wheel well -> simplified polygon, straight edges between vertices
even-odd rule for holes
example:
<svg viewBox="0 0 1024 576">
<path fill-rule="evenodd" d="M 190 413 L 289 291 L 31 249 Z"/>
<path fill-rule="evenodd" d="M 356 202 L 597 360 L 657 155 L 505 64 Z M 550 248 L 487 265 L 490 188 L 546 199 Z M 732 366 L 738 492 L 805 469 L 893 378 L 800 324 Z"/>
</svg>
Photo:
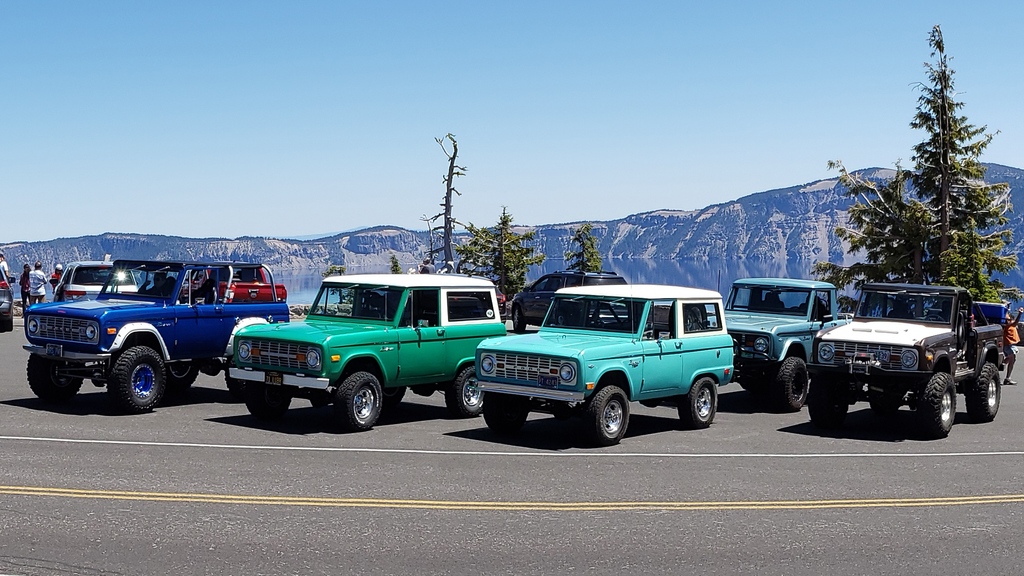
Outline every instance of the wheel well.
<svg viewBox="0 0 1024 576">
<path fill-rule="evenodd" d="M 716 385 L 720 384 L 719 380 L 715 374 L 711 373 L 702 373 L 695 376 L 692 384 L 705 377 L 709 378 L 714 381 Z"/>
<path fill-rule="evenodd" d="M 349 375 L 361 371 L 365 371 L 374 374 L 383 386 L 383 372 L 376 360 L 370 357 L 361 357 L 350 360 L 346 365 L 341 376 L 342 380 Z"/>
<path fill-rule="evenodd" d="M 806 359 L 808 357 L 802 343 L 795 343 L 790 345 L 784 358 L 783 359 L 791 357 L 798 357 L 802 359 Z"/>
<path fill-rule="evenodd" d="M 163 350 L 158 339 L 153 333 L 140 331 L 131 334 L 127 337 L 121 347 L 121 351 L 127 350 L 136 346 L 148 346 L 155 350 L 159 355 L 163 356 Z"/>
<path fill-rule="evenodd" d="M 933 372 L 938 372 L 951 373 L 951 368 L 948 356 L 944 356 L 937 360 L 934 367 Z"/>
<path fill-rule="evenodd" d="M 989 362 L 996 365 L 998 368 L 998 349 L 994 347 L 987 349 L 985 357 L 985 362 Z"/>
<path fill-rule="evenodd" d="M 613 385 L 619 386 L 625 393 L 630 401 L 632 401 L 631 392 L 628 379 L 624 372 L 616 370 L 605 373 L 598 382 L 595 392 L 606 386 Z"/>
</svg>

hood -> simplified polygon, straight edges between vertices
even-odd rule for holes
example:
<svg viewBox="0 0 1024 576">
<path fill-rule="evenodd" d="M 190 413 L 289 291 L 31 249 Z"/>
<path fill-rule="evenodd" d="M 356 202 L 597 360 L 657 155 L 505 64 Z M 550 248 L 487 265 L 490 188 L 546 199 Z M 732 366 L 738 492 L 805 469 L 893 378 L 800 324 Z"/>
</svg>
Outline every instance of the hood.
<svg viewBox="0 0 1024 576">
<path fill-rule="evenodd" d="M 103 300 L 81 300 L 65 302 L 48 303 L 32 305 L 29 309 L 27 314 L 42 314 L 56 316 L 65 316 L 79 318 L 95 319 L 107 313 L 125 310 L 141 310 L 164 307 L 164 302 L 105 299 Z"/>
<path fill-rule="evenodd" d="M 887 344 L 901 346 L 908 346 L 921 341 L 928 337 L 948 334 L 951 330 L 946 326 L 923 326 L 918 324 L 897 322 L 859 322 L 855 322 L 834 328 L 822 336 L 822 341 L 838 341 L 874 344 Z"/>
<path fill-rule="evenodd" d="M 729 331 L 750 332 L 771 332 L 776 329 L 790 325 L 808 324 L 806 317 L 799 316 L 774 315 L 740 312 L 732 312 L 725 312 L 726 326 Z"/>
<path fill-rule="evenodd" d="M 310 319 L 272 324 L 258 324 L 245 327 L 239 330 L 235 337 L 236 342 L 243 337 L 288 341 L 329 346 L 340 346 L 362 344 L 381 341 L 383 334 L 396 332 L 389 326 L 333 319 L 326 320 Z"/>
<path fill-rule="evenodd" d="M 609 357 L 628 350 L 634 353 L 637 342 L 629 335 L 601 335 L 590 333 L 580 333 L 549 331 L 542 331 L 534 334 L 514 335 L 487 339 L 480 344 L 480 348 L 496 352 L 574 358 L 581 357 L 584 349 L 588 358 Z"/>
</svg>

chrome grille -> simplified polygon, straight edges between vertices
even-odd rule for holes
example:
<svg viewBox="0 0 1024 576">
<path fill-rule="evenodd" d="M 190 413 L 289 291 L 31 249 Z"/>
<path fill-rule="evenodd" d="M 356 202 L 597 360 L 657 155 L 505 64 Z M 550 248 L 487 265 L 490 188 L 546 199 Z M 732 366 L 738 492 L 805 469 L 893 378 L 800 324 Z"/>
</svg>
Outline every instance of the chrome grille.
<svg viewBox="0 0 1024 576">
<path fill-rule="evenodd" d="M 88 320 L 55 316 L 35 316 L 39 327 L 36 335 L 41 338 L 72 342 L 91 342 L 86 336 L 86 328 L 92 323 Z"/>
<path fill-rule="evenodd" d="M 877 361 L 878 359 L 877 351 L 888 351 L 889 355 L 889 361 L 880 361 L 881 367 L 894 370 L 901 369 L 901 354 L 905 348 L 897 346 L 861 343 L 845 342 L 834 342 L 835 356 L 834 364 L 842 364 L 848 358 L 852 358 L 858 353 L 874 353 Z"/>
<path fill-rule="evenodd" d="M 304 358 L 307 352 L 311 347 L 307 345 L 300 345 L 292 343 L 275 341 L 257 341 L 251 342 L 252 352 L 249 362 L 254 365 L 299 370 L 310 370 Z"/>
<path fill-rule="evenodd" d="M 497 377 L 531 382 L 536 383 L 540 374 L 549 375 L 557 375 L 562 359 L 538 356 L 503 354 L 495 354 L 495 370 L 494 375 Z"/>
</svg>

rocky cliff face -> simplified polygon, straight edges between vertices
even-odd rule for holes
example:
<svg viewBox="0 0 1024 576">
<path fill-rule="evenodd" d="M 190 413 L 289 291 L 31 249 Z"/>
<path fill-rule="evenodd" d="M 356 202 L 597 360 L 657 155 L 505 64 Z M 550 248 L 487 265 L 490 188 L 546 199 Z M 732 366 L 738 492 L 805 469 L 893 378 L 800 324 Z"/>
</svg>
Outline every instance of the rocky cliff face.
<svg viewBox="0 0 1024 576">
<path fill-rule="evenodd" d="M 727 260 L 810 266 L 815 261 L 826 259 L 839 263 L 850 263 L 833 230 L 848 223 L 846 211 L 851 201 L 843 195 L 836 179 L 752 194 L 737 200 L 691 211 L 663 210 L 630 215 L 618 220 L 592 223 L 604 259 L 701 260 Z M 98 259 L 109 253 L 115 258 L 262 261 L 281 271 L 321 271 L 331 264 L 344 264 L 352 271 L 387 269 L 393 253 L 405 269 L 419 262 L 428 249 L 428 234 L 385 225 L 314 240 L 293 240 L 255 237 L 202 239 L 139 234 L 112 233 L 76 238 L 62 238 L 43 242 L 13 243 L 0 246 L 15 271 L 24 262 L 41 260 L 47 268 L 57 262 Z M 561 259 L 577 222 L 519 228 L 537 231 L 537 247 L 551 259 Z M 1024 170 L 998 165 L 989 165 L 987 181 L 1010 183 L 1012 202 L 1024 213 Z M 1018 253 L 1024 243 L 1024 216 L 1010 215 L 1015 241 L 1011 249 Z M 893 176 L 893 170 L 871 169 L 860 172 L 870 178 L 883 179 Z"/>
</svg>

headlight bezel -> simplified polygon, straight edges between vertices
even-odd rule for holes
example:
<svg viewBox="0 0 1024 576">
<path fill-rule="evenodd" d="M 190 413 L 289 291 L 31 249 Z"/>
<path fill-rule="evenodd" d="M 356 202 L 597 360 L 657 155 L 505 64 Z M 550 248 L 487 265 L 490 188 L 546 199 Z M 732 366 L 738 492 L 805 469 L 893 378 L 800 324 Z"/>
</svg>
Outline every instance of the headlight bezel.
<svg viewBox="0 0 1024 576">
<path fill-rule="evenodd" d="M 769 350 L 770 343 L 768 338 L 765 336 L 757 336 L 754 340 L 752 347 L 755 352 L 763 353 L 767 353 Z"/>
<path fill-rule="evenodd" d="M 251 358 L 252 345 L 250 341 L 244 340 L 239 343 L 237 350 L 237 354 L 239 359 L 243 361 L 249 361 Z"/>
<path fill-rule="evenodd" d="M 911 348 L 902 350 L 900 357 L 900 361 L 902 369 L 907 370 L 915 370 L 919 366 L 920 356 L 916 349 Z"/>
<path fill-rule="evenodd" d="M 482 373 L 489 374 L 493 373 L 496 367 L 496 361 L 495 357 L 491 354 L 482 354 L 480 361 L 480 368 Z"/>
<path fill-rule="evenodd" d="M 565 384 L 571 384 L 575 382 L 577 374 L 576 364 L 567 361 L 560 364 L 558 372 L 560 380 Z"/>
<path fill-rule="evenodd" d="M 818 360 L 822 362 L 832 363 L 835 357 L 835 348 L 833 344 L 826 342 L 818 344 Z"/>
<path fill-rule="evenodd" d="M 306 352 L 306 363 L 309 369 L 315 370 L 320 368 L 322 364 L 322 354 L 318 349 L 314 348 L 309 348 Z"/>
<path fill-rule="evenodd" d="M 95 341 L 97 337 L 99 332 L 97 326 L 93 324 L 89 324 L 85 329 L 85 333 L 84 334 L 86 338 L 90 341 Z"/>
<path fill-rule="evenodd" d="M 29 333 L 34 335 L 38 333 L 39 329 L 39 322 L 37 317 L 30 316 L 28 321 L 26 325 Z"/>
</svg>

